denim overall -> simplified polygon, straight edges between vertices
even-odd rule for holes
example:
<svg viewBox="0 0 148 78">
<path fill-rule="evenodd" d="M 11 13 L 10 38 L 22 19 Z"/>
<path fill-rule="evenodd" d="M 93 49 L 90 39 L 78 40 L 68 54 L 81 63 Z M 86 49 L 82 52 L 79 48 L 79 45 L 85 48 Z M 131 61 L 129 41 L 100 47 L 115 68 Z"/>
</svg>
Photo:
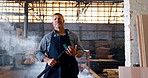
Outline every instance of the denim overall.
<svg viewBox="0 0 148 78">
<path fill-rule="evenodd" d="M 44 78 L 78 78 L 77 76 L 79 72 L 78 65 L 78 64 L 75 57 L 74 56 L 70 56 L 65 53 L 64 53 L 58 61 L 60 61 L 60 63 L 55 65 L 52 70 L 46 72 L 44 76 Z M 57 58 L 60 53 L 65 50 L 63 46 L 64 42 L 65 43 L 69 45 L 70 45 L 70 42 L 69 37 L 67 33 L 67 32 L 66 30 L 66 35 L 62 36 L 58 35 L 59 36 L 54 36 L 54 31 L 51 37 L 51 42 L 50 42 L 51 44 L 50 45 L 49 52 L 47 52 L 48 57 L 53 58 Z"/>
</svg>

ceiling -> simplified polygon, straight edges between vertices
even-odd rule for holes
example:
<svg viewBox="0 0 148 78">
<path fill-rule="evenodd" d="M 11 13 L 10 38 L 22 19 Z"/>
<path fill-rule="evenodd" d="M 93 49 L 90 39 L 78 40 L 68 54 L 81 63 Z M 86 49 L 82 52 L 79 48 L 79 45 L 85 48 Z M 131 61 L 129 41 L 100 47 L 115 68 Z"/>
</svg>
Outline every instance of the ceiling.
<svg viewBox="0 0 148 78">
<path fill-rule="evenodd" d="M 122 1 L 123 2 L 124 0 L 45 0 L 45 1 L 77 1 L 77 2 L 84 2 L 85 1 L 85 2 L 119 2 Z M 40 0 L 41 1 L 41 0 Z M 43 1 L 43 0 L 42 1 Z"/>
<path fill-rule="evenodd" d="M 117 3 L 124 2 L 124 0 L 6 0 L 9 1 L 25 1 L 29 2 L 38 1 L 70 1 L 83 2 L 87 2 L 100 3 Z"/>
</svg>

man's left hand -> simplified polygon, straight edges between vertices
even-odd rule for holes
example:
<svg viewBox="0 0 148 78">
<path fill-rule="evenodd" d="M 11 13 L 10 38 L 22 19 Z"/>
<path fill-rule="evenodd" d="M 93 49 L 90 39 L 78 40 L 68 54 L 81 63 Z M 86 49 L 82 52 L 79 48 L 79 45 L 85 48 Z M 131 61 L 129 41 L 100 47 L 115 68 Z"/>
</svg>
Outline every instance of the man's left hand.
<svg viewBox="0 0 148 78">
<path fill-rule="evenodd" d="M 68 55 L 73 56 L 77 55 L 77 46 L 76 44 L 74 49 L 72 46 L 68 46 L 68 48 L 66 52 Z"/>
</svg>

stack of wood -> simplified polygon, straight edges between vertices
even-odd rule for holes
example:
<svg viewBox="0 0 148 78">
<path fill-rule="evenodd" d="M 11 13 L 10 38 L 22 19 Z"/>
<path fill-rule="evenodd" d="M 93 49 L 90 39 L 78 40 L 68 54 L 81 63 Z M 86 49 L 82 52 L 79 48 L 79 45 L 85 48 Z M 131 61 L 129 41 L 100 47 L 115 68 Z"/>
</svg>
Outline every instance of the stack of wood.
<svg viewBox="0 0 148 78">
<path fill-rule="evenodd" d="M 29 51 L 25 53 L 25 60 L 23 64 L 33 64 L 38 61 L 37 60 L 37 59 L 35 55 L 35 51 Z"/>
<path fill-rule="evenodd" d="M 118 73 L 118 69 L 104 69 L 103 72 L 105 72 L 107 74 L 107 78 L 119 78 Z"/>
<path fill-rule="evenodd" d="M 137 25 L 138 39 L 139 52 L 140 60 L 140 67 L 148 67 L 148 34 L 147 36 L 148 30 L 148 20 L 147 22 L 148 18 L 148 15 L 140 15 L 138 16 L 137 17 Z"/>
<path fill-rule="evenodd" d="M 148 78 L 148 67 L 119 67 L 119 78 Z"/>
<path fill-rule="evenodd" d="M 110 48 L 102 47 L 98 47 L 100 48 L 96 48 L 96 53 L 95 57 L 101 59 L 108 59 L 109 51 Z"/>
</svg>

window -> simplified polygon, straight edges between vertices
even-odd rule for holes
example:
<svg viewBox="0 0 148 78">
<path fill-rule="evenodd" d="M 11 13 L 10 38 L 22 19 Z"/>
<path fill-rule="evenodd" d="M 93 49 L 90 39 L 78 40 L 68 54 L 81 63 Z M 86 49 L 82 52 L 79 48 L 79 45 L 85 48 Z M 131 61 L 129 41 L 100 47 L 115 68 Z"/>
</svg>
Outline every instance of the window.
<svg viewBox="0 0 148 78">
<path fill-rule="evenodd" d="M 59 13 L 63 14 L 65 18 L 65 22 L 68 23 L 122 23 L 124 22 L 123 11 L 124 4 L 122 3 L 89 3 L 85 4 L 82 2 L 78 3 L 74 1 L 48 1 L 44 2 L 38 1 L 39 2 L 28 3 L 28 22 L 39 22 L 50 23 L 52 20 L 52 14 L 59 12 Z M 24 22 L 24 8 L 25 2 L 15 1 L 0 1 L 0 22 Z"/>
</svg>

